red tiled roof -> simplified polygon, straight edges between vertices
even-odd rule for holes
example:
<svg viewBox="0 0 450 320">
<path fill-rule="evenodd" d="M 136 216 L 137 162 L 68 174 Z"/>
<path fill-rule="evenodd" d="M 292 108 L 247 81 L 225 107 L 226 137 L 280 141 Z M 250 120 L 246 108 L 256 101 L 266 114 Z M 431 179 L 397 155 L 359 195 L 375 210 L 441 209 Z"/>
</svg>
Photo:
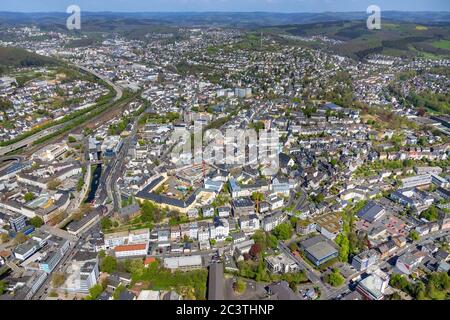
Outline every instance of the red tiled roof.
<svg viewBox="0 0 450 320">
<path fill-rule="evenodd" d="M 147 257 L 144 261 L 144 265 L 147 265 L 152 263 L 156 261 L 157 260 L 153 257 Z"/>
<path fill-rule="evenodd" d="M 114 249 L 115 252 L 132 251 L 141 250 L 145 250 L 146 248 L 146 244 L 135 244 L 131 245 L 124 245 L 116 246 Z"/>
<path fill-rule="evenodd" d="M 6 251 L 0 251 L 0 257 L 2 257 L 6 258 L 10 256 L 11 254 L 11 252 L 4 250 Z"/>
</svg>

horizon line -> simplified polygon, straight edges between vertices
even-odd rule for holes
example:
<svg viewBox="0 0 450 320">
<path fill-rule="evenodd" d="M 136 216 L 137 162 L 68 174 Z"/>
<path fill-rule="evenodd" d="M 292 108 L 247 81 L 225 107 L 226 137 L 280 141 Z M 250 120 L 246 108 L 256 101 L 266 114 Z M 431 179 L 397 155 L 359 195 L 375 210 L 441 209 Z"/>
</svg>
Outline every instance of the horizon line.
<svg viewBox="0 0 450 320">
<path fill-rule="evenodd" d="M 283 14 L 313 14 L 336 13 L 362 13 L 367 14 L 366 11 L 304 11 L 306 12 L 298 11 L 266 11 L 262 10 L 256 11 L 227 11 L 229 10 L 217 11 L 212 10 L 204 11 L 142 11 L 92 11 L 82 11 L 88 13 L 118 13 L 131 14 L 138 13 L 142 14 L 147 13 L 260 13 Z M 408 10 L 383 10 L 383 12 L 392 12 L 415 13 L 450 13 L 450 10 L 418 10 L 414 11 Z M 0 13 L 12 13 L 33 14 L 56 13 L 60 13 L 67 14 L 66 11 L 12 11 L 4 10 L 6 11 L 0 9 Z"/>
</svg>

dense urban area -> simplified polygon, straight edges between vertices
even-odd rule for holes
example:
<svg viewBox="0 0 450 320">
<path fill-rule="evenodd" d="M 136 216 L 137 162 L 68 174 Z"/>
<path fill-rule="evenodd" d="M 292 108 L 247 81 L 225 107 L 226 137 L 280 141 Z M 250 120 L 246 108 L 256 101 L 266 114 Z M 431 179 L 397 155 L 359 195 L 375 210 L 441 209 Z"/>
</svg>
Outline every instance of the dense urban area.
<svg viewBox="0 0 450 320">
<path fill-rule="evenodd" d="M 433 52 L 424 53 L 431 43 L 409 47 L 407 55 L 392 46 L 383 51 L 343 52 L 350 40 L 328 34 L 286 32 L 287 28 L 239 28 L 231 26 L 166 26 L 144 33 L 109 31 L 88 33 L 39 27 L 0 24 L 0 300 L 432 300 L 449 300 L 450 181 L 449 28 L 400 23 L 396 26 L 415 33 L 440 33 Z M 201 162 L 192 162 L 192 153 L 178 150 L 192 138 L 178 138 L 200 126 L 205 148 L 212 142 L 235 151 L 243 140 L 225 133 L 254 129 L 260 142 L 276 151 L 277 170 L 262 161 L 223 159 L 221 163 L 204 155 Z M 279 132 L 276 142 L 264 138 L 263 132 Z M 386 28 L 396 29 L 392 22 Z"/>
</svg>

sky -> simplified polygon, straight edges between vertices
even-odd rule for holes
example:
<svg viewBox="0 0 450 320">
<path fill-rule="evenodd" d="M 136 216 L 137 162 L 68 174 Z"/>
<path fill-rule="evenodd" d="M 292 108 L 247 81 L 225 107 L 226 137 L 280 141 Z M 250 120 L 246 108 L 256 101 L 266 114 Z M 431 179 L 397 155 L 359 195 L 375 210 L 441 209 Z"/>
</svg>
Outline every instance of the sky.
<svg viewBox="0 0 450 320">
<path fill-rule="evenodd" d="M 319 12 L 332 11 L 336 12 L 355 11 L 365 11 L 369 5 L 377 5 L 383 10 L 416 11 L 450 11 L 450 0 L 8 0 L 0 0 L 0 11 L 31 12 L 65 12 L 68 6 L 74 4 L 80 6 L 82 11 L 144 12 L 161 12 L 210 11 L 252 12 L 257 11 L 280 12 Z"/>
</svg>

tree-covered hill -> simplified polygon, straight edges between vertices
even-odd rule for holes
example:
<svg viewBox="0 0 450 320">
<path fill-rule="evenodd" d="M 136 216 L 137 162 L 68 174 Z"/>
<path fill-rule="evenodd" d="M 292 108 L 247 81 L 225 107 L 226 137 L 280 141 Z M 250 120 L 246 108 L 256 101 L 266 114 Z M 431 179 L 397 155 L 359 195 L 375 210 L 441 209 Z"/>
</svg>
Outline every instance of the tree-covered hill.
<svg viewBox="0 0 450 320">
<path fill-rule="evenodd" d="M 46 65 L 55 65 L 57 62 L 53 59 L 30 52 L 24 49 L 19 48 L 5 47 L 0 47 L 0 74 L 4 73 L 8 68 L 21 67 L 43 66 Z"/>
</svg>

